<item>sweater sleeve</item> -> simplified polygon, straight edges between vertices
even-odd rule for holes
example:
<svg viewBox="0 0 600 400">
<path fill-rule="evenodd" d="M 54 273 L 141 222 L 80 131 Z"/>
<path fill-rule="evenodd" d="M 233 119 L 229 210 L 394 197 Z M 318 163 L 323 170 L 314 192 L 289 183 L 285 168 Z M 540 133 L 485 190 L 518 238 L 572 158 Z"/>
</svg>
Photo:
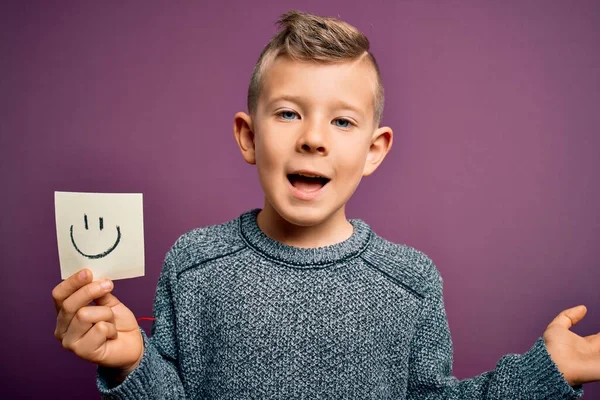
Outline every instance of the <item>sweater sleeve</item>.
<svg viewBox="0 0 600 400">
<path fill-rule="evenodd" d="M 140 399 L 186 399 L 184 387 L 179 375 L 177 343 L 175 335 L 175 322 L 173 292 L 176 283 L 175 252 L 173 248 L 167 255 L 158 283 L 154 303 L 154 321 L 151 338 L 147 337 L 140 328 L 144 341 L 144 353 L 140 365 L 126 377 L 122 383 L 115 387 L 110 387 L 107 382 L 108 371 L 100 367 L 97 376 L 97 386 L 103 399 L 111 400 Z"/>
<path fill-rule="evenodd" d="M 418 330 L 411 344 L 411 357 L 409 365 L 408 399 L 436 400 L 441 399 L 528 399 L 532 400 L 553 399 L 576 399 L 582 396 L 583 390 L 581 386 L 574 388 L 570 387 L 550 357 L 543 339 L 539 338 L 528 352 L 522 355 L 512 354 L 502 357 L 493 370 L 468 379 L 459 380 L 451 375 L 453 357 L 450 333 L 442 296 L 442 279 L 436 271 L 431 290 L 425 300 L 425 306 L 420 319 Z"/>
</svg>

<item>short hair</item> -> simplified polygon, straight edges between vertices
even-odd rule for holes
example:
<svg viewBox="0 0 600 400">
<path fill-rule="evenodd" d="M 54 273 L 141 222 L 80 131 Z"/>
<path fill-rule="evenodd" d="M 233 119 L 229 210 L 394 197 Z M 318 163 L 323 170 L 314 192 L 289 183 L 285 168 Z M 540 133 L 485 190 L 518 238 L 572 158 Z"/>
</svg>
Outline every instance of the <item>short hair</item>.
<svg viewBox="0 0 600 400">
<path fill-rule="evenodd" d="M 377 75 L 377 82 L 374 98 L 374 120 L 378 125 L 383 114 L 384 102 L 384 91 L 380 71 L 374 56 L 369 50 L 370 44 L 368 38 L 355 27 L 337 18 L 323 17 L 294 10 L 282 14 L 277 23 L 282 31 L 273 36 L 262 52 L 254 68 L 248 90 L 247 105 L 250 114 L 254 115 L 256 111 L 264 73 L 269 64 L 279 56 L 286 56 L 294 60 L 303 61 L 312 61 L 325 64 L 356 60 L 365 56 L 372 65 Z"/>
</svg>

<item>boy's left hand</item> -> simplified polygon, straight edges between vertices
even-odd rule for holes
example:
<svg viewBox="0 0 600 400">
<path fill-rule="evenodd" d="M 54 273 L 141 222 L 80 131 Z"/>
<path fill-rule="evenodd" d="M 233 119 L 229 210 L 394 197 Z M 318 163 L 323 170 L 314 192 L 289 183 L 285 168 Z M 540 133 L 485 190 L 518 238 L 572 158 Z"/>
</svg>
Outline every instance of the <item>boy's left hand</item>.
<svg viewBox="0 0 600 400">
<path fill-rule="evenodd" d="M 543 335 L 549 354 L 567 381 L 571 386 L 576 386 L 586 383 L 600 381 L 600 333 L 584 337 L 582 337 L 570 331 L 569 329 L 583 319 L 587 311 L 585 306 L 581 305 L 562 311 L 548 326 Z"/>
</svg>

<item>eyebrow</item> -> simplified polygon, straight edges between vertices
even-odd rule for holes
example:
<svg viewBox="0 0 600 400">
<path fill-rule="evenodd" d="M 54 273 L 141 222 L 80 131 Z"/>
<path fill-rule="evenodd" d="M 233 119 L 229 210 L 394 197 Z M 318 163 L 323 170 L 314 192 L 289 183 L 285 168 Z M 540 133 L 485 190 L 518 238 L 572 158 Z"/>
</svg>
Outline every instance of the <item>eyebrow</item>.
<svg viewBox="0 0 600 400">
<path fill-rule="evenodd" d="M 285 95 L 276 96 L 270 99 L 267 103 L 268 106 L 272 106 L 274 102 L 281 101 L 288 101 L 293 102 L 299 104 L 303 104 L 306 100 L 301 96 L 287 95 L 283 94 Z M 336 108 L 345 109 L 352 111 L 356 113 L 361 117 L 364 117 L 364 113 L 360 108 L 353 105 L 342 100 L 338 100 L 334 103 Z"/>
</svg>

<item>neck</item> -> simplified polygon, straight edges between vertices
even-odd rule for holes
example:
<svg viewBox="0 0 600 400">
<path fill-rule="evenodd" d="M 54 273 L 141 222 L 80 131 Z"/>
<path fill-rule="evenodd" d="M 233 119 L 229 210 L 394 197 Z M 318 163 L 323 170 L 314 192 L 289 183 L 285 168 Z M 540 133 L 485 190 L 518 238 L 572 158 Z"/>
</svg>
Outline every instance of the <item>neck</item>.
<svg viewBox="0 0 600 400">
<path fill-rule="evenodd" d="M 315 225 L 309 226 L 301 226 L 291 223 L 282 217 L 272 206 L 266 199 L 263 210 L 257 215 L 257 223 L 260 229 L 268 236 L 272 239 L 289 246 L 304 248 L 317 248 L 336 244 L 347 240 L 352 234 L 354 229 L 351 223 L 346 219 L 344 206 L 326 219 Z"/>
</svg>

